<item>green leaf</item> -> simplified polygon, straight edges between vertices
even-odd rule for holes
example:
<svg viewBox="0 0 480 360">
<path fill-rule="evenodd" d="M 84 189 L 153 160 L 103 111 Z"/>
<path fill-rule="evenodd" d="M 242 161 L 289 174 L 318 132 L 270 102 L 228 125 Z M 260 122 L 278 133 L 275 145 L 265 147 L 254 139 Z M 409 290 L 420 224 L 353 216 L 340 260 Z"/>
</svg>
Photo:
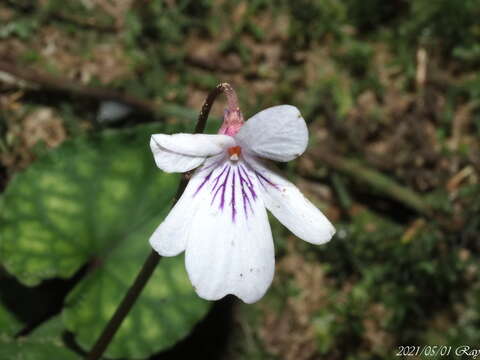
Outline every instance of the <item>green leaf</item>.
<svg viewBox="0 0 480 360">
<path fill-rule="evenodd" d="M 78 342 L 86 351 L 91 347 L 131 284 L 150 251 L 148 238 L 168 212 L 179 178 L 163 173 L 156 168 L 148 145 L 151 132 L 138 127 L 134 132 L 111 133 L 91 139 L 81 139 L 70 142 L 38 161 L 12 181 L 5 194 L 0 226 L 0 256 L 6 268 L 24 284 L 33 285 L 49 277 L 70 277 L 83 265 L 88 263 L 87 274 L 68 296 L 62 316 L 66 327 L 75 333 Z M 208 309 L 208 303 L 198 298 L 188 280 L 181 257 L 162 260 L 146 288 L 107 350 L 107 356 L 142 358 L 172 345 L 187 334 L 197 321 L 202 318 Z"/>
<path fill-rule="evenodd" d="M 205 313 L 207 309 L 207 303 L 196 296 L 192 291 L 192 287 L 187 278 L 184 270 L 183 257 L 162 259 L 154 275 L 131 312 L 125 320 L 107 351 L 107 356 L 115 358 L 127 356 L 138 358 L 143 358 L 153 353 L 174 345 L 179 339 L 183 338 Z M 122 276 L 132 271 L 118 270 L 119 266 L 125 266 L 128 254 L 124 251 L 113 256 L 119 263 L 112 262 L 101 272 L 97 272 L 79 286 L 75 290 L 67 300 L 67 308 L 63 311 L 63 316 L 66 326 L 77 334 L 77 340 L 82 347 L 90 349 L 123 296 L 131 279 Z"/>
<path fill-rule="evenodd" d="M 21 323 L 15 319 L 15 318 L 0 302 L 0 338 L 10 336 L 12 336 L 21 329 Z"/>
<path fill-rule="evenodd" d="M 61 334 L 64 329 L 60 319 L 58 317 L 50 320 L 44 324 L 28 337 L 15 340 L 0 336 L 0 359 L 5 360 L 50 360 L 54 359 L 71 360 L 80 359 L 80 356 L 65 347 L 61 338 Z"/>
</svg>

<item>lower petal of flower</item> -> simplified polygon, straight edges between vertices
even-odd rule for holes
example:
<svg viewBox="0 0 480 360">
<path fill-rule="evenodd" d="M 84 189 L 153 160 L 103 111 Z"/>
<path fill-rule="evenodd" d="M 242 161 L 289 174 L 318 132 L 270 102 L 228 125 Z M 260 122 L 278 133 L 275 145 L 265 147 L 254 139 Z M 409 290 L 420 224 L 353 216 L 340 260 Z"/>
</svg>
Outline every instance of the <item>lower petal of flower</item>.
<svg viewBox="0 0 480 360">
<path fill-rule="evenodd" d="M 150 239 L 151 246 L 162 256 L 174 256 L 186 249 L 186 269 L 198 295 L 208 300 L 217 300 L 229 294 L 235 295 L 247 303 L 253 303 L 262 297 L 272 282 L 274 271 L 274 250 L 272 236 L 264 203 L 258 196 L 260 184 L 255 175 L 243 161 L 230 161 L 225 154 L 207 160 L 194 174 L 182 196 L 165 220 L 157 229 Z"/>
<path fill-rule="evenodd" d="M 216 300 L 228 294 L 234 294 L 247 303 L 255 302 L 263 296 L 271 283 L 274 271 L 274 252 L 272 236 L 264 204 L 257 194 L 259 184 L 254 174 L 250 172 L 244 163 L 227 161 L 205 173 L 202 181 L 198 183 L 194 196 L 203 198 L 191 221 L 186 252 L 186 265 L 189 276 L 198 294 L 207 300 Z"/>
</svg>

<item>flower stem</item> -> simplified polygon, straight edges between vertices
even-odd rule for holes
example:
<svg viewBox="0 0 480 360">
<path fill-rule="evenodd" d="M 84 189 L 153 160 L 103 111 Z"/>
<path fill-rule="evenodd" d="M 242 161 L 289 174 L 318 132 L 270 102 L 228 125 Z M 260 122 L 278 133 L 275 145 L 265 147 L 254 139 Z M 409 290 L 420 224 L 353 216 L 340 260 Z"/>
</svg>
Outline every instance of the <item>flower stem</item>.
<svg viewBox="0 0 480 360">
<path fill-rule="evenodd" d="M 229 110 L 239 110 L 238 98 L 235 91 L 232 86 L 228 83 L 221 83 L 216 86 L 209 94 L 202 107 L 194 133 L 202 133 L 206 125 L 207 118 L 213 104 L 217 96 L 222 92 L 226 95 L 228 107 Z"/>
<path fill-rule="evenodd" d="M 85 359 L 88 360 L 97 360 L 101 357 L 113 338 L 125 318 L 128 314 L 150 278 L 161 258 L 154 250 L 152 250 L 142 267 L 135 280 L 129 289 L 112 317 L 109 321 L 98 339 Z M 228 107 L 232 109 L 238 108 L 238 100 L 235 92 L 229 83 L 223 83 L 216 86 L 214 90 L 207 97 L 199 115 L 194 133 L 203 133 L 212 105 L 219 94 L 223 92 L 227 96 Z M 172 207 L 176 203 L 185 189 L 188 182 L 187 176 L 183 176 L 179 184 L 175 198 Z"/>
<path fill-rule="evenodd" d="M 129 312 L 135 302 L 152 274 L 161 258 L 153 249 L 142 267 L 134 282 L 120 304 L 117 309 L 88 355 L 87 355 L 86 359 L 90 360 L 99 359 L 111 341 L 121 324 L 123 320 Z"/>
</svg>

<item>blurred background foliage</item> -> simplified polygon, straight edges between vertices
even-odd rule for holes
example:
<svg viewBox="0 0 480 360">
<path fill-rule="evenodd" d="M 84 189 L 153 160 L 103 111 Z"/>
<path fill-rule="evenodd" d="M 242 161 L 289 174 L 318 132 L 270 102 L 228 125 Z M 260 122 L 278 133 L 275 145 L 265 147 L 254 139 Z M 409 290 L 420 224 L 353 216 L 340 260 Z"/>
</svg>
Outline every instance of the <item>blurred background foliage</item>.
<svg viewBox="0 0 480 360">
<path fill-rule="evenodd" d="M 362 0 L 250 0 L 78 0 L 5 0 L 0 3 L 0 301 L 0 359 L 76 359 L 86 352 L 121 298 L 149 250 L 146 239 L 167 212 L 179 177 L 158 172 L 148 149 L 149 133 L 191 131 L 206 94 L 219 82 L 230 81 L 238 91 L 243 112 L 247 118 L 265 107 L 285 103 L 297 105 L 307 120 L 311 136 L 309 149 L 299 160 L 280 167 L 335 223 L 338 233 L 330 243 L 319 248 L 299 241 L 272 218 L 278 262 L 274 283 L 264 299 L 254 305 L 245 305 L 230 297 L 213 304 L 198 299 L 186 279 L 182 257 L 162 261 L 148 287 L 107 352 L 107 358 L 179 359 L 193 356 L 211 359 L 385 359 L 395 357 L 399 345 L 477 345 L 480 338 L 480 283 L 478 264 L 480 232 L 480 0 Z M 221 99 L 214 107 L 208 132 L 216 132 L 223 106 Z"/>
</svg>

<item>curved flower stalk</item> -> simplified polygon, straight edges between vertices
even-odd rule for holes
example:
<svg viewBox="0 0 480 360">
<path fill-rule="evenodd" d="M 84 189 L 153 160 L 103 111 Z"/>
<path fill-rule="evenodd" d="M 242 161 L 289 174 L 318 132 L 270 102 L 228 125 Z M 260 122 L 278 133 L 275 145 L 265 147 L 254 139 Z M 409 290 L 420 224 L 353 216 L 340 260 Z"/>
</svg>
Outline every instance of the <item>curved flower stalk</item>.
<svg viewBox="0 0 480 360">
<path fill-rule="evenodd" d="M 266 208 L 296 236 L 315 245 L 328 242 L 336 231 L 325 216 L 291 183 L 267 167 L 262 159 L 289 161 L 299 156 L 305 151 L 308 141 L 307 126 L 298 109 L 290 105 L 275 106 L 261 111 L 245 122 L 234 100 L 225 112 L 224 122 L 217 135 L 196 134 L 152 135 L 150 144 L 157 166 L 165 172 L 185 172 L 196 169 L 180 199 L 150 238 L 150 245 L 162 256 L 175 256 L 184 251 L 187 271 L 190 279 L 199 296 L 208 300 L 216 300 L 232 293 L 247 303 L 253 303 L 263 296 L 271 283 L 274 275 L 274 246 Z"/>
</svg>

